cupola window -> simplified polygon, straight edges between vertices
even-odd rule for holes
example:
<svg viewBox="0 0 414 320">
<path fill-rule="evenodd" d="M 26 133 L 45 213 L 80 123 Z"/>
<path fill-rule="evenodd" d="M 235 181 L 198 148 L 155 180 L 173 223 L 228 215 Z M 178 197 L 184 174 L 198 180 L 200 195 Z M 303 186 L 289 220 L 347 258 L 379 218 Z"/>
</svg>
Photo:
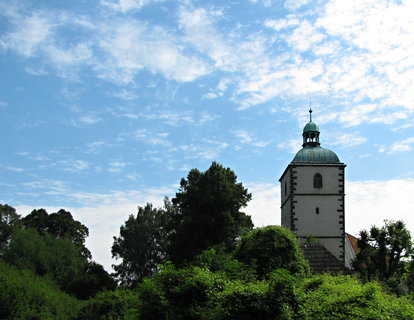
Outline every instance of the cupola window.
<svg viewBox="0 0 414 320">
<path fill-rule="evenodd" d="M 323 184 L 322 178 L 321 174 L 318 173 L 314 175 L 313 184 L 315 189 L 316 188 L 322 188 Z"/>
</svg>

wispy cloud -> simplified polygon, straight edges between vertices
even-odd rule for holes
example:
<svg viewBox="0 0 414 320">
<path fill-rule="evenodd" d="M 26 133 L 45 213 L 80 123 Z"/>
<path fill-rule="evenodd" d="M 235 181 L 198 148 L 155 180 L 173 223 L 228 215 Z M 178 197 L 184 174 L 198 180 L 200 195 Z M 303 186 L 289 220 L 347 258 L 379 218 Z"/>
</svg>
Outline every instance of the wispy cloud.
<svg viewBox="0 0 414 320">
<path fill-rule="evenodd" d="M 250 133 L 245 130 L 236 130 L 232 132 L 236 137 L 240 139 L 240 143 L 245 144 L 256 147 L 265 147 L 270 143 L 266 141 L 261 141 L 253 137 L 252 136 Z"/>
<path fill-rule="evenodd" d="M 45 12 L 38 11 L 26 16 L 15 15 L 14 17 L 15 29 L 1 38 L 0 43 L 2 48 L 15 50 L 25 56 L 32 56 L 36 51 L 41 49 L 41 45 L 48 41 L 52 37 L 54 25 L 53 19 Z"/>
<path fill-rule="evenodd" d="M 412 145 L 414 145 L 414 137 L 411 137 L 404 140 L 393 143 L 389 149 L 388 153 L 392 154 L 395 153 L 401 152 L 410 151 L 413 149 Z"/>
<path fill-rule="evenodd" d="M 296 154 L 300 149 L 302 146 L 302 139 L 298 138 L 294 139 L 290 139 L 286 141 L 284 141 L 278 144 L 277 146 L 279 149 L 284 150 L 292 154 Z"/>
<path fill-rule="evenodd" d="M 122 171 L 123 171 L 124 168 L 130 165 L 130 163 L 128 162 L 126 162 L 120 159 L 116 160 L 114 160 L 108 163 L 107 171 L 111 173 L 118 173 Z"/>
<path fill-rule="evenodd" d="M 184 159 L 197 159 L 212 160 L 217 159 L 220 155 L 229 145 L 227 142 L 223 142 L 218 140 L 210 139 L 205 139 L 199 144 L 183 144 L 178 147 L 177 154 L 181 154 Z"/>
<path fill-rule="evenodd" d="M 124 83 L 129 83 L 133 82 L 134 76 L 143 69 L 147 69 L 151 72 L 160 73 L 167 78 L 185 82 L 193 80 L 210 72 L 208 65 L 202 60 L 194 56 L 187 55 L 179 44 L 175 42 L 175 36 L 162 27 L 150 27 L 143 23 L 136 20 L 123 20 L 123 22 L 118 21 L 105 28 L 99 46 L 106 55 L 107 61 L 99 66 L 98 69 L 102 77 Z"/>
<path fill-rule="evenodd" d="M 329 132 L 327 138 L 327 142 L 331 145 L 339 146 L 341 148 L 351 148 L 353 147 L 367 142 L 368 140 L 367 138 L 362 136 L 357 132 L 353 133 L 337 132 Z"/>
<path fill-rule="evenodd" d="M 74 172 L 78 172 L 83 171 L 89 168 L 91 164 L 83 160 L 68 159 L 66 160 L 61 160 L 59 163 L 59 164 L 64 171 Z"/>
<path fill-rule="evenodd" d="M 134 100 L 138 98 L 138 96 L 135 91 L 129 90 L 125 89 L 118 90 L 120 91 L 108 92 L 108 94 L 109 96 L 119 98 L 123 100 L 128 100 L 126 101 Z"/>
<path fill-rule="evenodd" d="M 167 147 L 171 146 L 171 142 L 167 139 L 169 135 L 170 134 L 165 132 L 157 133 L 153 132 L 147 129 L 141 129 L 134 132 L 133 135 L 135 139 L 151 145 L 157 145 Z"/>
<path fill-rule="evenodd" d="M 20 172 L 24 171 L 24 169 L 19 167 L 5 165 L 0 163 L 0 168 L 3 168 L 7 170 L 16 172 Z"/>
<path fill-rule="evenodd" d="M 96 115 L 90 114 L 89 115 L 85 115 L 78 118 L 77 122 L 80 123 L 78 122 L 85 124 L 95 124 L 103 120 L 102 119 L 102 118 Z"/>
<path fill-rule="evenodd" d="M 161 2 L 165 0 L 102 0 L 100 1 L 101 5 L 108 7 L 114 10 L 123 12 L 124 13 L 133 10 L 138 10 L 147 5 L 152 3 Z"/>
</svg>

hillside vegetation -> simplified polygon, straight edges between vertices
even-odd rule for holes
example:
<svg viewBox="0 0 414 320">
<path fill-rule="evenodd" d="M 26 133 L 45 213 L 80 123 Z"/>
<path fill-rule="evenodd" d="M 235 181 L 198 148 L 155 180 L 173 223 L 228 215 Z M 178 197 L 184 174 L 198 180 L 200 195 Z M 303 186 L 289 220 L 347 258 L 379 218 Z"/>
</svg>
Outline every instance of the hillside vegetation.
<svg viewBox="0 0 414 320">
<path fill-rule="evenodd" d="M 175 198 L 165 200 L 163 208 L 155 208 L 150 204 L 138 208 L 137 214 L 129 216 L 115 237 L 112 252 L 118 263 L 114 267 L 115 272 L 110 275 L 92 257 L 85 244 L 89 229 L 64 210 L 49 214 L 42 208 L 23 218 L 9 205 L 0 205 L 0 319 L 80 319 L 201 320 L 352 319 L 414 319 L 414 308 L 412 292 L 414 279 L 411 236 L 402 222 L 387 222 L 384 227 L 361 232 L 360 251 L 355 262 L 359 275 L 312 274 L 295 235 L 290 231 L 279 226 L 254 228 L 250 218 L 241 211 L 252 197 L 231 170 L 214 162 L 204 173 L 194 168 L 181 182 Z"/>
</svg>

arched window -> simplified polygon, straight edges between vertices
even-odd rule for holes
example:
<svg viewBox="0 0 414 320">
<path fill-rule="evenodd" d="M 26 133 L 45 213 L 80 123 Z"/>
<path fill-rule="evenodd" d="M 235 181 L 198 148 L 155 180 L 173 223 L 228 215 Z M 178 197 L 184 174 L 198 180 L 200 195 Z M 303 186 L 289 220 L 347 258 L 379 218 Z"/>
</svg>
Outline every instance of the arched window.
<svg viewBox="0 0 414 320">
<path fill-rule="evenodd" d="M 314 175 L 313 184 L 315 189 L 316 188 L 322 188 L 323 183 L 322 182 L 322 176 L 318 173 Z"/>
</svg>

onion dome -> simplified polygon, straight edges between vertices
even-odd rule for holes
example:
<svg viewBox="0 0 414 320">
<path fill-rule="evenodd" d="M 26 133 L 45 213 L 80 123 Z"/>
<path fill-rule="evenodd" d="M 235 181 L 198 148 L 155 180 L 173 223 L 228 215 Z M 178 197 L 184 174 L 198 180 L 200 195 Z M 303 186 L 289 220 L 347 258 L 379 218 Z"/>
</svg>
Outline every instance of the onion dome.
<svg viewBox="0 0 414 320">
<path fill-rule="evenodd" d="M 309 110 L 310 116 L 310 120 L 305 126 L 303 130 L 303 142 L 302 149 L 298 151 L 293 160 L 292 159 L 292 163 L 340 163 L 338 156 L 332 151 L 321 147 L 319 140 L 320 131 L 318 125 L 312 121 L 312 109 Z"/>
</svg>

